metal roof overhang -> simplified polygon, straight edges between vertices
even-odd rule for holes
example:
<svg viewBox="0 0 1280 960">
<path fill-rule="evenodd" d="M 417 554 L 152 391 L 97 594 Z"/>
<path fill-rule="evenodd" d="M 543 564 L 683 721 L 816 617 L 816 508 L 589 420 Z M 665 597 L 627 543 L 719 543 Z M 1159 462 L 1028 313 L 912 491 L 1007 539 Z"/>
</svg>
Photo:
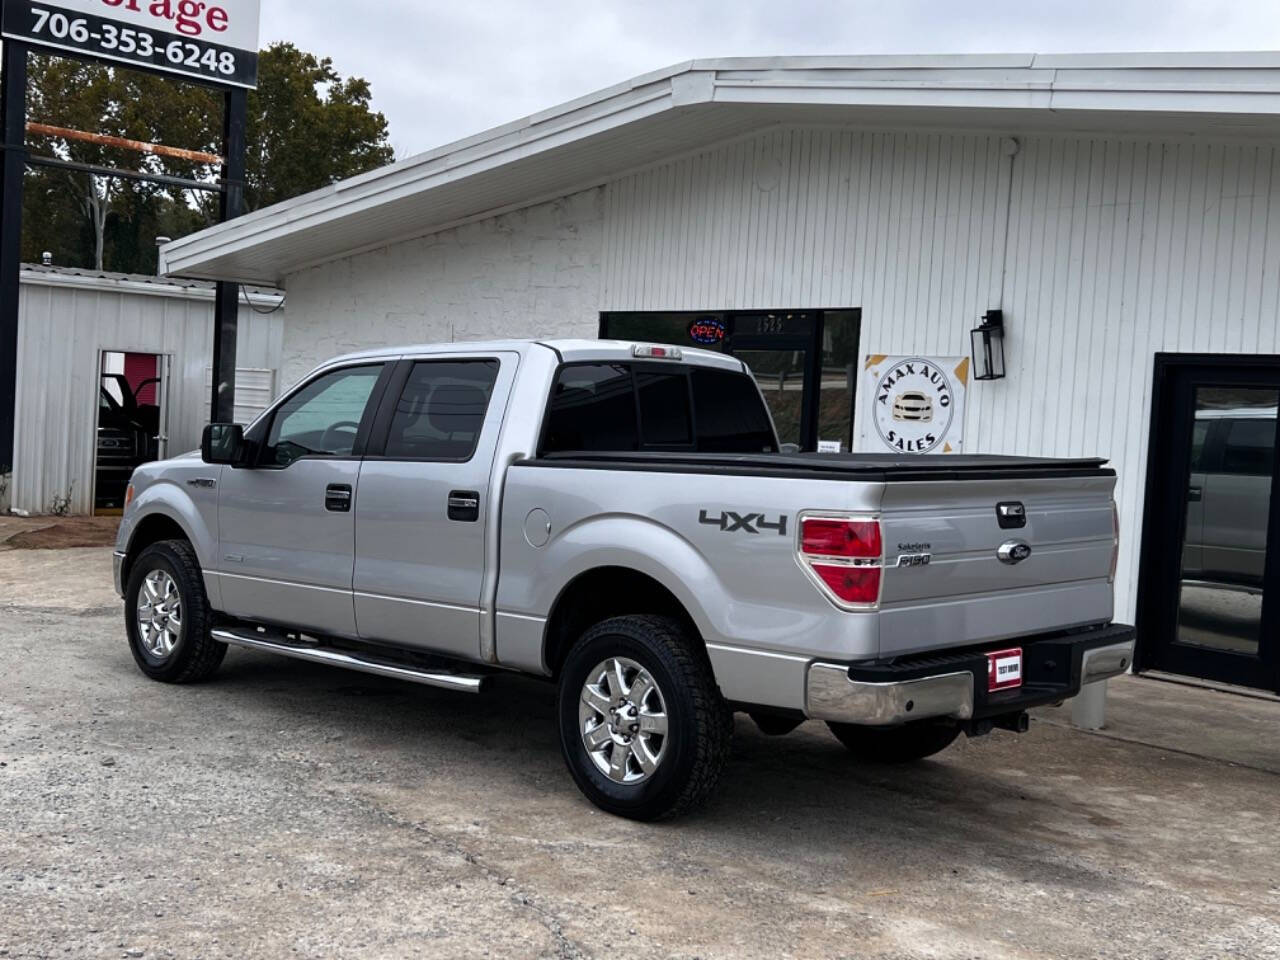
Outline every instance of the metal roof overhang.
<svg viewBox="0 0 1280 960">
<path fill-rule="evenodd" d="M 934 57 L 817 57 L 694 61 L 644 76 L 169 243 L 161 250 L 161 271 L 166 275 L 281 286 L 289 274 L 342 257 L 584 189 L 663 160 L 777 125 L 834 125 L 866 129 L 991 130 L 1009 134 L 1088 131 L 1116 135 L 1186 135 L 1280 139 L 1280 53 L 1220 54 L 997 55 Z"/>
</svg>

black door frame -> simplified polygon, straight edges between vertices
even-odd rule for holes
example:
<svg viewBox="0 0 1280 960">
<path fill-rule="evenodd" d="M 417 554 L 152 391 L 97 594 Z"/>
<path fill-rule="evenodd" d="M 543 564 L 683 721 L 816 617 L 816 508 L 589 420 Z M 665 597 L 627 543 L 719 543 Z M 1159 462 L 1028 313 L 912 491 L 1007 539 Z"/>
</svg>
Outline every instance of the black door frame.
<svg viewBox="0 0 1280 960">
<path fill-rule="evenodd" d="M 857 307 L 808 309 L 802 308 L 785 308 L 733 310 L 604 311 L 599 316 L 599 335 L 602 340 L 613 336 L 609 331 L 609 321 L 656 314 L 686 315 L 690 318 L 712 316 L 725 324 L 724 352 L 731 355 L 740 350 L 805 351 L 804 376 L 801 410 L 800 438 L 802 450 L 816 451 L 820 417 L 822 357 L 825 329 L 825 314 L 829 312 L 852 313 L 856 316 L 858 345 L 855 349 L 856 357 L 860 348 L 862 309 Z M 735 333 L 735 321 L 740 317 L 757 317 L 770 314 L 802 314 L 814 317 L 810 334 L 782 333 Z M 849 425 L 849 435 L 841 438 L 846 450 L 853 450 L 853 426 L 857 395 L 855 382 Z"/>
<path fill-rule="evenodd" d="M 1191 432 L 1188 412 L 1193 415 L 1194 391 L 1197 386 L 1280 387 L 1280 355 L 1156 353 L 1155 358 L 1137 600 L 1135 670 L 1161 669 L 1280 693 L 1280 467 L 1273 471 L 1258 656 L 1176 644 L 1182 553 L 1186 524 L 1186 491 L 1190 479 Z M 1277 442 L 1280 450 L 1280 421 L 1278 417 Z"/>
</svg>

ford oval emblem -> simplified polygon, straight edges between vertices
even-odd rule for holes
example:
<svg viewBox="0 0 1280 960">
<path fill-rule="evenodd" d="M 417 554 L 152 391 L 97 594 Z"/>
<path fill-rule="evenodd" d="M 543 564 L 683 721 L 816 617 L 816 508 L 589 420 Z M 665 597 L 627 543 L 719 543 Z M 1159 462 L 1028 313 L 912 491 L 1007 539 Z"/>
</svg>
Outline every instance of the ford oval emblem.
<svg viewBox="0 0 1280 960">
<path fill-rule="evenodd" d="M 1003 563 L 1011 565 L 1017 564 L 1030 557 L 1032 549 L 1025 541 L 1017 540 L 1010 540 L 999 546 L 997 553 L 998 559 Z"/>
</svg>

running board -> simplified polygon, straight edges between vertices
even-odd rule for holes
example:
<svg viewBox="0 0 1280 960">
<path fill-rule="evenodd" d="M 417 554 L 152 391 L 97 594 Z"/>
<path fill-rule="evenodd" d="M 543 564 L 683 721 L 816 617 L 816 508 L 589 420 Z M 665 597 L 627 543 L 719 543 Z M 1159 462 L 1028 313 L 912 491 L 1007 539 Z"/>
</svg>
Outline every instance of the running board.
<svg viewBox="0 0 1280 960">
<path fill-rule="evenodd" d="M 215 628 L 210 632 L 214 639 L 227 644 L 281 655 L 311 662 L 341 667 L 361 672 L 469 693 L 480 693 L 486 679 L 486 675 L 454 673 L 420 668 L 370 659 L 334 649 L 317 646 L 304 646 L 274 641 L 264 634 L 228 628 Z"/>
</svg>

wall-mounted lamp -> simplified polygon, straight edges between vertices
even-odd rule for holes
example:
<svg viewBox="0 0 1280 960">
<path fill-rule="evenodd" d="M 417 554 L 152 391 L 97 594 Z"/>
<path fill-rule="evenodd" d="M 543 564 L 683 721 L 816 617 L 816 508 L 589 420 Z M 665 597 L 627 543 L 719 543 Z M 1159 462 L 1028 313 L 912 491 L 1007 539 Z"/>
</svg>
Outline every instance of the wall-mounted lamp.
<svg viewBox="0 0 1280 960">
<path fill-rule="evenodd" d="M 981 325 L 971 331 L 973 366 L 973 377 L 975 381 L 985 381 L 1005 378 L 1004 347 L 1004 330 L 1002 309 L 994 309 L 986 312 L 983 316 Z"/>
</svg>

